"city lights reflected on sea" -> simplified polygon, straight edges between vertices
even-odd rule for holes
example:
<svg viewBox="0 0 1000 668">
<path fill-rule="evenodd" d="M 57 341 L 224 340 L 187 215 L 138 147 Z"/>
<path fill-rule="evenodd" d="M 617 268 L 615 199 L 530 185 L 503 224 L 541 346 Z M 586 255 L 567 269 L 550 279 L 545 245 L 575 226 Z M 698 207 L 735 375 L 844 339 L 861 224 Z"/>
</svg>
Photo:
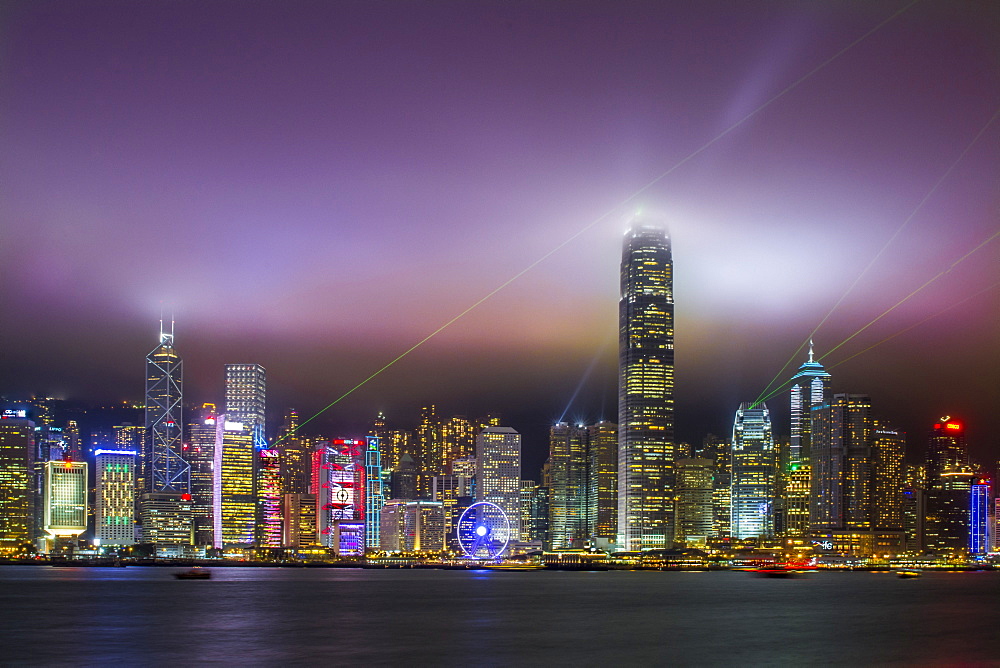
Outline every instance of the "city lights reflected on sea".
<svg viewBox="0 0 1000 668">
<path fill-rule="evenodd" d="M 994 632 L 999 619 L 1000 574 L 993 572 L 930 573 L 912 581 L 874 572 L 822 572 L 791 580 L 760 579 L 741 572 L 537 572 L 259 568 L 216 568 L 211 581 L 175 581 L 172 568 L 70 568 L 12 566 L 0 568 L 1 661 L 16 664 L 95 664 L 160 665 L 185 663 L 324 664 L 505 665 L 575 664 L 832 664 L 839 665 L 988 663 L 996 660 Z"/>
</svg>

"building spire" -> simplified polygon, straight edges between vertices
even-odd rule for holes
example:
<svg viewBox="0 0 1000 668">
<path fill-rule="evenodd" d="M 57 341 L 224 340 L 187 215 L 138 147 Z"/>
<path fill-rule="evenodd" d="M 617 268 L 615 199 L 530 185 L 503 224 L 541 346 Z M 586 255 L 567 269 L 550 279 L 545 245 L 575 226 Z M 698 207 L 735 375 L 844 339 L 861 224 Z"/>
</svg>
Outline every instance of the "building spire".
<svg viewBox="0 0 1000 668">
<path fill-rule="evenodd" d="M 809 344 L 809 355 L 808 362 L 810 363 L 814 363 L 813 341 L 810 337 Z"/>
</svg>

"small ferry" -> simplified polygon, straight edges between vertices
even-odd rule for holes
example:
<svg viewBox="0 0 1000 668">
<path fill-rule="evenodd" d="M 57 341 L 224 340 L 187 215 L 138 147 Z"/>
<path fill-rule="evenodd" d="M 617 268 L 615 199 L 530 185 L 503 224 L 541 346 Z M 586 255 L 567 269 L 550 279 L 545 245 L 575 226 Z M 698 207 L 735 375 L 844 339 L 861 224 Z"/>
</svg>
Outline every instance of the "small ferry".
<svg viewBox="0 0 1000 668">
<path fill-rule="evenodd" d="M 922 574 L 921 570 L 915 569 L 902 569 L 895 572 L 897 577 L 905 579 L 919 578 Z"/>
<path fill-rule="evenodd" d="M 211 571 L 207 569 L 199 567 L 194 567 L 186 571 L 176 572 L 173 574 L 176 579 L 187 580 L 204 580 L 211 579 Z"/>
</svg>

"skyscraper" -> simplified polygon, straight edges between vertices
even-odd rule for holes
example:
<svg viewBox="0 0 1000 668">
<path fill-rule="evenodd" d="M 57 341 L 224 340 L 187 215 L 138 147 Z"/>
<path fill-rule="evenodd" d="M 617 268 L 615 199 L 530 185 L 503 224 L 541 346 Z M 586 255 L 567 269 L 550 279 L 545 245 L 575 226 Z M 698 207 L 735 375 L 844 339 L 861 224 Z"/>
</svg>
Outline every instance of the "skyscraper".
<svg viewBox="0 0 1000 668">
<path fill-rule="evenodd" d="M 520 535 L 521 436 L 517 431 L 508 427 L 488 427 L 480 432 L 476 437 L 477 471 L 476 497 L 478 501 L 492 502 L 501 508 L 507 516 L 511 530 L 510 541 L 516 541 Z"/>
<path fill-rule="evenodd" d="M 625 235 L 621 266 L 621 297 L 619 309 L 619 398 L 618 543 L 625 551 L 671 547 L 673 543 L 674 505 L 674 332 L 671 246 L 663 228 L 636 225 Z"/>
<path fill-rule="evenodd" d="M 677 460 L 677 500 L 675 538 L 678 543 L 690 547 L 704 547 L 713 532 L 713 474 L 714 464 L 713 460 L 704 458 L 684 458 Z"/>
<path fill-rule="evenodd" d="M 313 456 L 313 468 L 314 486 L 317 496 L 317 522 L 321 544 L 332 549 L 339 555 L 359 555 L 364 553 L 366 538 L 365 533 L 366 511 L 365 478 L 365 451 L 368 442 L 358 439 L 337 439 L 320 444 Z"/>
<path fill-rule="evenodd" d="M 870 397 L 859 394 L 835 394 L 829 402 L 812 407 L 812 472 L 810 522 L 813 531 L 852 529 L 857 530 L 871 530 L 871 491 L 870 487 L 871 439 L 873 428 Z"/>
<path fill-rule="evenodd" d="M 792 378 L 792 385 L 790 391 L 790 463 L 809 462 L 811 437 L 811 407 L 823 403 L 829 397 L 830 374 L 826 372 L 822 365 L 814 360 L 813 343 L 810 339 L 809 346 L 808 360 L 800 366 L 799 370 Z"/>
<path fill-rule="evenodd" d="M 366 439 L 364 488 L 365 492 L 365 509 L 366 531 L 365 545 L 369 548 L 379 548 L 380 539 L 379 520 L 381 509 L 385 501 L 380 453 L 380 439 L 376 436 L 371 436 Z"/>
<path fill-rule="evenodd" d="M 777 472 L 777 457 L 768 409 L 764 403 L 754 407 L 744 402 L 736 413 L 732 437 L 731 474 L 731 536 L 736 539 L 758 538 L 772 536 L 774 532 L 774 506 Z"/>
<path fill-rule="evenodd" d="M 225 368 L 225 412 L 229 421 L 242 423 L 253 439 L 254 446 L 258 448 L 267 448 L 265 437 L 266 371 L 260 364 L 227 364 Z"/>
<path fill-rule="evenodd" d="M 17 418 L 0 418 L 0 553 L 6 554 L 21 553 L 29 547 L 34 537 L 34 475 L 33 438 L 35 423 L 27 419 Z"/>
<path fill-rule="evenodd" d="M 169 334 L 165 332 L 161 321 L 160 343 L 146 357 L 145 442 L 146 468 L 148 472 L 145 477 L 148 491 L 183 494 L 189 493 L 189 466 L 182 455 L 183 446 L 182 441 L 182 361 L 174 346 L 173 322 Z"/>
<path fill-rule="evenodd" d="M 280 453 L 277 449 L 262 448 L 255 449 L 256 477 L 255 491 L 256 499 L 255 545 L 262 548 L 279 548 L 282 543 L 282 516 L 281 503 L 282 499 L 281 482 Z"/>
<path fill-rule="evenodd" d="M 298 434 L 299 420 L 297 411 L 293 409 L 288 409 L 285 415 L 284 422 L 279 432 L 275 445 L 281 454 L 282 493 L 305 494 L 309 493 L 311 482 L 311 458 L 313 449 L 308 439 Z"/>
<path fill-rule="evenodd" d="M 587 480 L 587 431 L 582 425 L 574 426 L 562 421 L 550 427 L 550 449 L 549 462 L 551 474 L 551 484 L 549 510 L 549 526 L 552 549 L 580 547 L 588 537 L 587 517 L 588 513 Z"/>
<path fill-rule="evenodd" d="M 75 538 L 87 529 L 87 463 L 66 461 L 45 461 L 44 468 L 43 514 L 42 528 L 46 534 L 45 539 L 47 551 L 51 551 L 57 540 Z"/>
<path fill-rule="evenodd" d="M 972 485 L 976 477 L 969 463 L 964 422 L 947 416 L 934 424 L 930 432 L 926 454 L 926 490 L 925 546 L 929 550 L 939 552 L 967 550 L 969 546 L 971 495 Z"/>
<path fill-rule="evenodd" d="M 970 516 L 969 549 L 970 554 L 982 556 L 990 551 L 990 500 L 991 495 L 990 490 L 991 486 L 988 478 L 978 477 L 971 486 L 970 503 Z"/>
<path fill-rule="evenodd" d="M 185 456 L 191 468 L 190 478 L 194 527 L 194 540 L 196 545 L 214 546 L 213 522 L 215 449 L 217 428 L 216 421 L 216 405 L 205 402 L 199 409 L 195 410 L 187 425 L 188 442 L 186 443 Z"/>
<path fill-rule="evenodd" d="M 615 543 L 617 534 L 618 472 L 618 425 L 608 421 L 601 421 L 587 427 L 589 455 L 588 468 L 588 534 L 601 549 L 606 548 Z"/>
<path fill-rule="evenodd" d="M 223 414 L 216 417 L 216 438 L 214 456 L 213 495 L 213 543 L 215 547 L 241 546 L 246 547 L 252 545 L 255 539 L 256 501 L 254 495 L 254 449 L 252 433 L 243 423 L 230 420 L 228 415 Z"/>
</svg>

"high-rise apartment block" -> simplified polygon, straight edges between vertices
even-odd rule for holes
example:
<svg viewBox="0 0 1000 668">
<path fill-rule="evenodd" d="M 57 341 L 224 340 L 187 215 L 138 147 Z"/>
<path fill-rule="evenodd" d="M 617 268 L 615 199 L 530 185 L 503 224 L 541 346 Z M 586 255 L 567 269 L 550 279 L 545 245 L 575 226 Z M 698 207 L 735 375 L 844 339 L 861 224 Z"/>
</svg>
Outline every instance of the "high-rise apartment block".
<svg viewBox="0 0 1000 668">
<path fill-rule="evenodd" d="M 660 228 L 638 225 L 628 231 L 624 240 L 621 267 L 621 297 L 619 311 L 619 386 L 618 545 L 625 550 L 661 549 L 673 546 L 674 504 L 674 313 L 671 246 L 666 232 Z"/>
<path fill-rule="evenodd" d="M 516 541 L 520 535 L 521 436 L 517 431 L 508 427 L 489 427 L 484 429 L 477 435 L 476 442 L 477 473 L 476 494 L 477 501 L 489 501 L 500 507 L 507 516 L 511 529 L 510 541 Z"/>
</svg>

